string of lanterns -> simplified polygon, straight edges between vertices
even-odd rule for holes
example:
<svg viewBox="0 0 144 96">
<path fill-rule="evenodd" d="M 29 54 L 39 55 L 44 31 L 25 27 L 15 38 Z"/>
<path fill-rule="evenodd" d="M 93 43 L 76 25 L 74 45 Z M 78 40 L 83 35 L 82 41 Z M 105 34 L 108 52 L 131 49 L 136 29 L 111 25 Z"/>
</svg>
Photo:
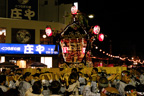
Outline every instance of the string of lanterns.
<svg viewBox="0 0 144 96">
<path fill-rule="evenodd" d="M 116 56 L 109 53 L 101 49 L 100 50 L 98 46 L 97 46 L 94 48 L 100 51 L 98 52 L 100 52 L 108 56 L 108 57 L 115 58 L 119 59 L 123 61 L 127 59 L 128 61 L 133 62 L 134 66 L 135 65 L 139 64 L 137 63 L 144 64 L 144 60 L 142 60 L 142 63 L 140 59 L 136 60 L 135 60 L 133 56 L 130 60 L 128 57 L 126 57 Z"/>
</svg>

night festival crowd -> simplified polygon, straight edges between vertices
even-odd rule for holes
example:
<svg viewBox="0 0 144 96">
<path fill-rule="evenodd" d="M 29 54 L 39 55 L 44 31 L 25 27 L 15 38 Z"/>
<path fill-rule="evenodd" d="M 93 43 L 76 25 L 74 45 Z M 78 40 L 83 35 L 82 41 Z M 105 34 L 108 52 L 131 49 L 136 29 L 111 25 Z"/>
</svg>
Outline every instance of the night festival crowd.
<svg viewBox="0 0 144 96">
<path fill-rule="evenodd" d="M 43 73 L 40 68 L 37 68 L 35 74 L 28 72 L 23 73 L 23 69 L 16 69 L 12 68 L 9 72 L 5 69 L 2 70 L 0 77 L 0 96 L 144 96 L 144 68 L 134 69 L 135 68 L 124 70 L 120 73 L 122 74 L 107 74 L 106 70 L 104 70 L 100 72 L 99 73 L 97 67 L 93 67 L 91 74 L 85 74 L 79 70 L 83 70 L 80 68 L 72 68 L 71 73 L 54 73 L 47 71 Z"/>
</svg>

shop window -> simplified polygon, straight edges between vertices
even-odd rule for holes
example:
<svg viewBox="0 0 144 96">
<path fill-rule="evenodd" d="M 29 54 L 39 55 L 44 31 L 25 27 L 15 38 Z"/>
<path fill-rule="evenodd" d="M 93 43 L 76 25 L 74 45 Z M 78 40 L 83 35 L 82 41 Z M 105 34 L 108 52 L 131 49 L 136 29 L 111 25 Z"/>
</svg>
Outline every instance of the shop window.
<svg viewBox="0 0 144 96">
<path fill-rule="evenodd" d="M 41 57 L 41 63 L 42 63 L 46 64 L 48 68 L 52 68 L 52 57 Z"/>
<path fill-rule="evenodd" d="M 6 39 L 6 28 L 1 28 L 0 26 L 0 43 L 5 43 Z"/>
</svg>

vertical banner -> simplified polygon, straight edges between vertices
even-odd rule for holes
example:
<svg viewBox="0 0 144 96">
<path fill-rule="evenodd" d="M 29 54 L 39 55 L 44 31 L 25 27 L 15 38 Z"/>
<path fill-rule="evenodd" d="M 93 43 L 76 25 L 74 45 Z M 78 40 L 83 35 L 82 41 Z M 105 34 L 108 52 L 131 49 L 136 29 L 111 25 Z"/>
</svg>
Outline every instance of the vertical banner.
<svg viewBox="0 0 144 96">
<path fill-rule="evenodd" d="M 12 37 L 10 38 L 12 38 L 11 42 L 13 43 L 17 43 L 30 44 L 35 44 L 35 30 L 33 29 L 22 29 L 12 28 Z"/>
<path fill-rule="evenodd" d="M 8 18 L 19 19 L 35 20 L 38 20 L 38 0 L 8 0 L 7 7 L 7 13 L 8 17 L 7 15 Z"/>
</svg>

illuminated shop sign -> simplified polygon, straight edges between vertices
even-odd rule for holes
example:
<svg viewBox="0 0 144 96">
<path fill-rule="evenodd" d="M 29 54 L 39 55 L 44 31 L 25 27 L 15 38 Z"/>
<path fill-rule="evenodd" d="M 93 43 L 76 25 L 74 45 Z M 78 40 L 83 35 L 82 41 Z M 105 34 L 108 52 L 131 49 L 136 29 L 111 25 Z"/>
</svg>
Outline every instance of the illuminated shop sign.
<svg viewBox="0 0 144 96">
<path fill-rule="evenodd" d="M 57 45 L 50 45 L 36 44 L 12 44 L 0 43 L 0 54 L 51 54 L 49 55 L 55 54 L 53 55 L 60 53 L 57 51 L 53 51 L 55 50 L 55 46 Z"/>
</svg>

